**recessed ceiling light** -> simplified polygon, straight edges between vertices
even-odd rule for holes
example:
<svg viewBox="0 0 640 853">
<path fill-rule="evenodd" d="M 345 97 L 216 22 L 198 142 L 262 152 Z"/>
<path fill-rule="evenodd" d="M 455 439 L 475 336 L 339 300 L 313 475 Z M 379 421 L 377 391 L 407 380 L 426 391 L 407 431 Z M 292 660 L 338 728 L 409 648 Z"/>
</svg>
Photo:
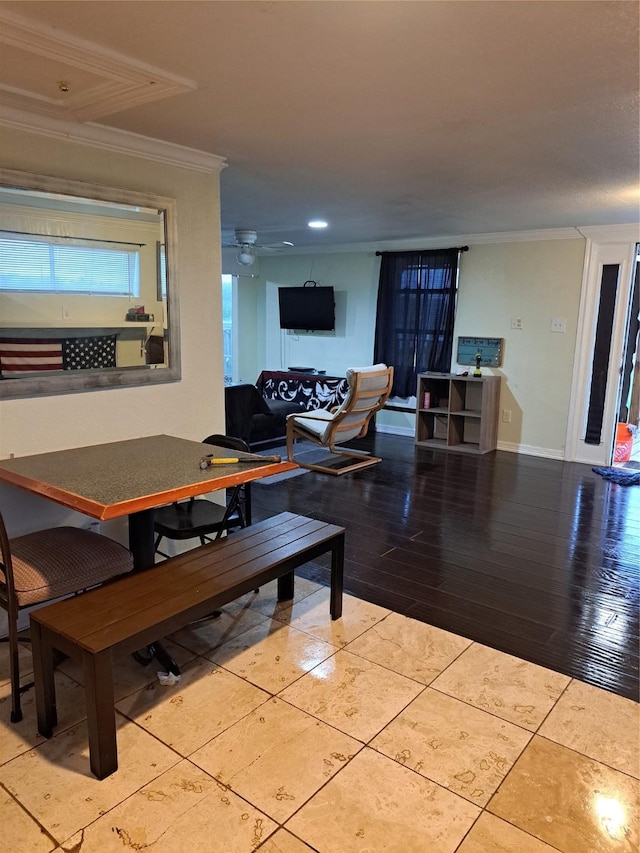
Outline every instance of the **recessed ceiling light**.
<svg viewBox="0 0 640 853">
<path fill-rule="evenodd" d="M 313 228 L 325 228 L 329 225 L 326 221 L 322 220 L 313 220 L 309 222 L 308 223 L 308 227 Z"/>
</svg>

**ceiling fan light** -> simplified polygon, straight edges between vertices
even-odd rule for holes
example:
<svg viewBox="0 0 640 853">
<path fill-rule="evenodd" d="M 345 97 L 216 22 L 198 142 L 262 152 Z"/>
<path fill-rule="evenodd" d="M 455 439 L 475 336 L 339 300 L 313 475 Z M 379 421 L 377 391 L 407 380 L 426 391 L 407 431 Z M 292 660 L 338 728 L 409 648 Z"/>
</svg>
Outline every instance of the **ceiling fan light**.
<svg viewBox="0 0 640 853">
<path fill-rule="evenodd" d="M 243 246 L 239 252 L 236 259 L 238 263 L 242 266 L 252 266 L 255 260 L 255 257 L 251 250 L 250 246 Z"/>
</svg>

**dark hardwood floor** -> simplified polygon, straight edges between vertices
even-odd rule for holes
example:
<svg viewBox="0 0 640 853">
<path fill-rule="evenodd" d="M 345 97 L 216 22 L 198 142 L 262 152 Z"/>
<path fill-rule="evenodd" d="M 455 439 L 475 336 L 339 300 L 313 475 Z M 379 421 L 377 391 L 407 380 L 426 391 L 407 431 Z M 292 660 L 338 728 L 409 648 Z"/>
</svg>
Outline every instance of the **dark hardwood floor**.
<svg viewBox="0 0 640 853">
<path fill-rule="evenodd" d="M 589 466 L 497 451 L 481 457 L 415 448 L 412 438 L 378 434 L 353 445 L 372 450 L 384 460 L 379 466 L 339 477 L 313 472 L 271 485 L 255 484 L 252 490 L 255 520 L 288 510 L 343 525 L 346 529 L 345 592 L 638 701 L 640 526 L 640 488 L 615 485 L 594 474 Z M 306 575 L 328 583 L 328 563 L 319 562 L 306 568 Z"/>
</svg>

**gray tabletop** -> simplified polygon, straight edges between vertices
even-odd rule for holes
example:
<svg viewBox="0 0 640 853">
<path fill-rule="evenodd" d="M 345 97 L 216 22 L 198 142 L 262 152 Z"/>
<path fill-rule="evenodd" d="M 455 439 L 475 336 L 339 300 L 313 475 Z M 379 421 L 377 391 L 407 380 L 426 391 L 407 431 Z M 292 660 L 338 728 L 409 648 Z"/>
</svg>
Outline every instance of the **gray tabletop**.
<svg viewBox="0 0 640 853">
<path fill-rule="evenodd" d="M 117 517 L 189 496 L 206 493 L 295 468 L 294 464 L 268 462 L 253 454 L 239 454 L 224 448 L 217 448 L 197 442 L 166 435 L 157 435 L 0 461 L 0 479 L 100 519 Z M 214 465 L 202 471 L 199 466 L 200 458 L 213 451 L 217 457 L 240 457 L 252 459 L 250 463 Z"/>
</svg>

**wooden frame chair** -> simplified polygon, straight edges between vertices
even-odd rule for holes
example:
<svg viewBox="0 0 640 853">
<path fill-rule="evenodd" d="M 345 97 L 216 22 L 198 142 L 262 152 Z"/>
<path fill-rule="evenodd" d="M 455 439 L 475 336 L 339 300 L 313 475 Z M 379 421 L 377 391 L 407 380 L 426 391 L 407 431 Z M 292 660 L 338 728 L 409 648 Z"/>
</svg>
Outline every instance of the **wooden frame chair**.
<svg viewBox="0 0 640 853">
<path fill-rule="evenodd" d="M 383 460 L 365 452 L 335 446 L 366 434 L 371 417 L 383 407 L 390 393 L 393 379 L 393 368 L 383 364 L 377 364 L 370 367 L 348 369 L 346 375 L 349 386 L 349 391 L 343 403 L 334 411 L 319 409 L 301 415 L 293 414 L 287 417 L 287 459 L 305 468 L 335 475 L 340 475 L 377 464 Z M 294 443 L 296 438 L 306 439 L 328 449 L 333 458 L 329 462 L 307 463 L 296 459 Z"/>
</svg>

